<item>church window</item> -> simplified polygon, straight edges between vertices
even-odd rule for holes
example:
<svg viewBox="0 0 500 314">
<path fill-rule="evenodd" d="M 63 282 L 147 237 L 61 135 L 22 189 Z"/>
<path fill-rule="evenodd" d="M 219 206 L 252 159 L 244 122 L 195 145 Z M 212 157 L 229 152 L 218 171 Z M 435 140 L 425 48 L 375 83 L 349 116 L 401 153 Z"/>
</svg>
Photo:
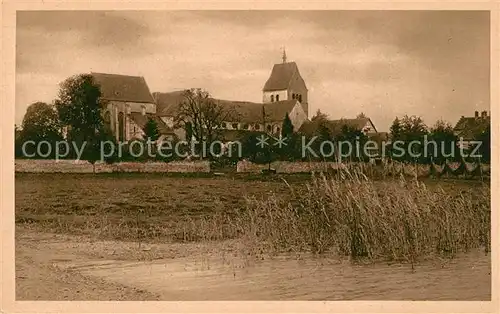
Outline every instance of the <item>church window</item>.
<svg viewBox="0 0 500 314">
<path fill-rule="evenodd" d="M 260 130 L 260 125 L 259 124 L 255 124 L 254 128 L 256 129 L 254 130 Z"/>
<path fill-rule="evenodd" d="M 279 99 L 279 95 L 276 95 L 276 100 L 278 103 Z"/>
<path fill-rule="evenodd" d="M 300 96 L 298 98 L 299 102 L 302 102 L 302 95 L 301 94 L 297 95 Z"/>
<path fill-rule="evenodd" d="M 221 125 L 222 128 L 226 128 L 226 123 L 224 122 L 222 122 Z"/>
<path fill-rule="evenodd" d="M 267 131 L 270 132 L 272 129 L 271 125 L 268 125 L 267 127 Z"/>
<path fill-rule="evenodd" d="M 277 127 L 277 133 L 281 132 L 280 131 L 280 127 Z"/>
<path fill-rule="evenodd" d="M 250 128 L 249 124 L 244 124 L 243 127 L 243 129 L 250 129 Z"/>
<path fill-rule="evenodd" d="M 120 112 L 118 115 L 118 135 L 119 141 L 124 141 L 124 133 L 125 129 L 124 122 L 124 116 L 123 112 Z"/>
<path fill-rule="evenodd" d="M 292 99 L 295 99 L 296 98 L 296 94 L 294 94 L 296 93 L 292 94 Z"/>
<path fill-rule="evenodd" d="M 233 123 L 232 126 L 233 129 L 238 129 L 238 123 Z"/>
<path fill-rule="evenodd" d="M 271 95 L 271 102 L 274 102 L 274 95 Z"/>
</svg>

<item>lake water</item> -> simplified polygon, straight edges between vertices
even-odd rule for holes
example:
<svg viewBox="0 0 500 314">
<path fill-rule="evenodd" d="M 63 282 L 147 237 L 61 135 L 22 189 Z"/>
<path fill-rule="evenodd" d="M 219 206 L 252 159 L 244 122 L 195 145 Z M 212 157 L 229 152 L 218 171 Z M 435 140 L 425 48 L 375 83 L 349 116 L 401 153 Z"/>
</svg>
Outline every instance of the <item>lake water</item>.
<svg viewBox="0 0 500 314">
<path fill-rule="evenodd" d="M 346 261 L 342 262 L 336 259 L 308 257 L 299 259 L 283 256 L 270 259 L 249 262 L 240 258 L 219 256 L 203 257 L 199 256 L 186 259 L 168 259 L 145 262 L 107 261 L 76 263 L 59 263 L 60 267 L 76 270 L 84 274 L 158 293 L 162 300 L 348 300 L 472 300 L 487 301 L 491 299 L 491 259 L 482 252 L 473 252 L 442 262 L 437 260 L 420 263 L 413 272 L 410 265 L 380 263 L 369 265 L 354 265 Z"/>
</svg>

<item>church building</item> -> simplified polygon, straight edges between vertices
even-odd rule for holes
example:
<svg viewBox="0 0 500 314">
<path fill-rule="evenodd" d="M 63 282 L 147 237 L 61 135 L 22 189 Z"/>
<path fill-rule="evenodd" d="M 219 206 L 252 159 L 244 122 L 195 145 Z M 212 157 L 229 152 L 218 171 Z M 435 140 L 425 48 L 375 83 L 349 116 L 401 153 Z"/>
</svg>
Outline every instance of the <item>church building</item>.
<svg viewBox="0 0 500 314">
<path fill-rule="evenodd" d="M 288 62 L 284 51 L 282 63 L 275 64 L 268 79 L 265 83 L 262 92 L 262 103 L 217 99 L 212 99 L 227 110 L 234 113 L 229 121 L 224 121 L 221 126 L 227 136 L 225 140 L 234 140 L 230 134 L 236 135 L 242 131 L 262 131 L 276 135 L 280 133 L 283 121 L 288 113 L 295 130 L 299 130 L 301 126 L 308 118 L 307 88 L 295 62 Z M 179 105 L 183 100 L 183 90 L 165 93 L 155 92 L 153 97 L 157 107 L 157 114 L 162 121 L 166 121 L 169 126 L 173 127 L 175 118 L 178 112 Z M 182 130 L 177 130 L 176 134 L 182 139 Z"/>
<path fill-rule="evenodd" d="M 280 134 L 282 125 L 286 115 L 288 115 L 296 131 L 303 133 L 310 129 L 314 129 L 312 121 L 309 120 L 308 90 L 306 84 L 299 71 L 297 63 L 288 61 L 284 50 L 281 63 L 274 64 L 268 78 L 262 87 L 262 103 L 237 100 L 211 99 L 232 114 L 221 125 L 222 140 L 233 141 L 246 131 L 256 131 L 265 132 L 276 136 Z M 102 97 L 107 103 L 104 112 L 104 119 L 110 126 L 118 141 L 127 141 L 144 138 L 144 128 L 149 119 L 155 120 L 161 135 L 160 140 L 186 140 L 185 130 L 176 123 L 176 119 L 180 105 L 184 100 L 184 91 L 160 92 L 151 93 L 144 77 L 101 73 L 91 73 L 95 81 L 101 88 Z M 377 133 L 370 119 L 355 119 L 354 125 L 362 129 L 366 133 Z M 350 119 L 340 119 L 340 124 L 348 123 Z"/>
<path fill-rule="evenodd" d="M 237 100 L 211 99 L 230 113 L 220 127 L 223 141 L 233 141 L 237 139 L 246 131 L 254 131 L 265 132 L 276 136 L 280 134 L 282 125 L 286 115 L 290 118 L 295 131 L 304 134 L 313 134 L 318 131 L 314 121 L 309 121 L 308 89 L 296 63 L 287 61 L 286 51 L 283 51 L 282 62 L 275 64 L 272 68 L 270 75 L 263 85 L 261 103 Z M 155 120 L 161 135 L 159 140 L 187 140 L 184 128 L 179 126 L 176 120 L 181 103 L 185 100 L 184 95 L 185 90 L 166 92 L 157 92 L 151 93 L 144 77 L 99 73 L 91 73 L 96 83 L 100 85 L 102 97 L 107 103 L 104 113 L 104 119 L 110 126 L 118 141 L 127 141 L 144 138 L 144 128 L 149 119 Z M 333 133 L 338 133 L 342 125 L 346 124 L 359 129 L 370 137 L 378 134 L 371 120 L 367 117 L 358 119 L 342 119 L 328 121 Z"/>
<path fill-rule="evenodd" d="M 162 136 L 166 136 L 174 133 L 173 129 L 168 126 L 157 114 L 156 104 L 150 92 L 148 85 L 143 77 L 102 73 L 90 73 L 95 83 L 100 86 L 101 94 L 101 98 L 105 101 L 106 105 L 103 112 L 104 116 L 104 122 L 108 124 L 117 141 L 121 142 L 143 138 L 144 134 L 144 128 L 148 120 L 152 119 L 157 123 L 159 131 Z"/>
<path fill-rule="evenodd" d="M 286 52 L 283 50 L 283 62 L 279 64 L 275 64 L 269 78 L 266 82 L 263 89 L 263 103 L 267 103 L 278 102 L 284 100 L 297 100 L 302 106 L 307 116 L 308 116 L 308 90 L 304 80 L 300 74 L 297 64 L 294 62 L 287 62 Z"/>
</svg>

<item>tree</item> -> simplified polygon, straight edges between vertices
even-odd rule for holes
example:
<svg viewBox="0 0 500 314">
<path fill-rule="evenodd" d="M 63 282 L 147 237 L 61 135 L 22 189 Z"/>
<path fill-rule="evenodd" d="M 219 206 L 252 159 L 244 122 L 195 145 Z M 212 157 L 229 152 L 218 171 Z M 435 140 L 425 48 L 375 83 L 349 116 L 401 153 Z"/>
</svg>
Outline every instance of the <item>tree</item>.
<svg viewBox="0 0 500 314">
<path fill-rule="evenodd" d="M 278 153 L 280 154 L 282 159 L 286 159 L 290 160 L 294 159 L 296 154 L 294 150 L 296 149 L 296 143 L 297 139 L 294 132 L 294 127 L 288 113 L 286 113 L 282 124 L 281 131 L 281 136 L 283 139 L 285 145 L 284 145 L 277 149 Z"/>
<path fill-rule="evenodd" d="M 184 125 L 186 140 L 188 143 L 192 143 L 191 142 L 193 135 L 192 125 L 191 122 L 185 122 Z"/>
<path fill-rule="evenodd" d="M 242 158 L 245 158 L 253 162 L 261 164 L 268 162 L 267 155 L 268 157 L 268 147 L 265 145 L 259 145 L 259 138 L 265 134 L 263 132 L 255 131 L 247 131 L 249 132 L 244 132 L 238 141 L 242 144 Z"/>
<path fill-rule="evenodd" d="M 62 139 L 61 129 L 57 113 L 54 107 L 46 103 L 40 102 L 35 102 L 29 106 L 22 122 L 22 130 L 20 135 L 24 141 L 31 140 L 38 142 L 43 140 L 48 141 L 52 141 Z"/>
<path fill-rule="evenodd" d="M 60 131 L 61 129 L 57 113 L 54 108 L 54 107 L 46 103 L 40 102 L 35 102 L 29 106 L 22 122 L 22 130 L 16 129 L 17 153 L 23 156 L 22 145 L 27 141 L 33 141 L 37 143 L 44 141 L 49 143 L 53 148 L 57 141 L 62 140 L 63 138 Z M 47 157 L 54 158 L 53 154 L 51 154 Z M 53 149 L 51 153 L 55 153 Z M 46 152 L 40 152 L 44 154 Z"/>
<path fill-rule="evenodd" d="M 396 117 L 391 126 L 390 129 L 391 138 L 394 139 L 399 139 L 401 134 L 401 128 L 402 128 L 400 120 Z"/>
<path fill-rule="evenodd" d="M 420 139 L 424 135 L 428 133 L 427 127 L 421 118 L 416 116 L 409 116 L 405 115 L 401 121 L 402 134 L 407 140 Z"/>
<path fill-rule="evenodd" d="M 150 117 L 146 123 L 144 128 L 145 138 L 148 139 L 148 138 L 152 141 L 156 141 L 160 136 L 159 130 L 158 129 L 158 125 L 156 121 L 152 118 Z"/>
<path fill-rule="evenodd" d="M 311 121 L 322 120 L 328 120 L 328 115 L 320 111 L 320 109 L 318 109 L 315 114 L 311 119 Z"/>
<path fill-rule="evenodd" d="M 177 115 L 176 120 L 185 125 L 190 122 L 192 135 L 199 143 L 205 141 L 206 147 L 210 147 L 210 145 L 217 135 L 221 127 L 223 122 L 228 120 L 230 113 L 226 108 L 212 98 L 208 92 L 201 89 L 192 89 L 184 91 L 183 95 L 183 99 L 179 105 L 179 109 Z"/>
<path fill-rule="evenodd" d="M 351 126 L 347 124 L 342 125 L 340 134 L 337 137 L 337 141 L 351 144 L 350 145 L 351 149 L 350 159 L 354 158 L 357 160 L 366 158 L 363 148 L 368 139 L 366 135 L 359 129 L 355 127 Z M 359 145 L 355 144 L 359 143 Z M 342 152 L 343 154 L 346 152 Z"/>
<path fill-rule="evenodd" d="M 58 94 L 58 98 L 55 103 L 61 121 L 64 125 L 69 127 L 68 138 L 80 145 L 85 145 L 83 150 L 82 159 L 86 160 L 93 164 L 95 169 L 95 162 L 101 158 L 101 141 L 114 140 L 108 127 L 104 124 L 103 119 L 102 112 L 106 104 L 101 98 L 101 93 L 100 88 L 94 81 L 92 76 L 87 74 L 81 74 L 70 77 L 60 84 L 60 89 Z"/>
<path fill-rule="evenodd" d="M 291 120 L 290 121 L 289 115 L 290 114 L 286 113 L 283 121 L 281 130 L 281 134 L 283 138 L 288 138 L 292 136 L 294 132 L 294 127 Z"/>
<path fill-rule="evenodd" d="M 479 149 L 479 152 L 481 156 L 481 161 L 489 163 L 491 159 L 491 137 L 490 130 L 491 126 L 489 123 L 485 130 L 478 135 L 477 138 L 478 141 L 481 141 L 481 145 Z"/>
<path fill-rule="evenodd" d="M 21 130 L 18 126 L 19 125 L 15 124 L 15 133 L 14 131 L 15 137 L 15 158 L 22 157 L 23 157 L 22 147 Z"/>
<path fill-rule="evenodd" d="M 456 159 L 461 156 L 457 152 L 457 146 L 456 148 L 457 138 L 454 133 L 453 128 L 450 124 L 442 120 L 438 120 L 430 130 L 429 137 L 433 144 L 427 145 L 428 154 L 431 156 L 427 156 L 430 160 L 432 156 L 432 160 L 436 160 L 438 163 L 442 163 L 448 158 Z"/>
<path fill-rule="evenodd" d="M 426 159 L 423 153 L 424 136 L 428 133 L 427 127 L 421 118 L 416 116 L 409 116 L 405 115 L 401 120 L 397 118 L 394 121 L 391 127 L 391 136 L 392 140 L 391 149 L 391 156 L 396 159 L 408 161 L 423 161 Z M 411 142 L 417 142 L 421 144 L 417 145 Z"/>
</svg>

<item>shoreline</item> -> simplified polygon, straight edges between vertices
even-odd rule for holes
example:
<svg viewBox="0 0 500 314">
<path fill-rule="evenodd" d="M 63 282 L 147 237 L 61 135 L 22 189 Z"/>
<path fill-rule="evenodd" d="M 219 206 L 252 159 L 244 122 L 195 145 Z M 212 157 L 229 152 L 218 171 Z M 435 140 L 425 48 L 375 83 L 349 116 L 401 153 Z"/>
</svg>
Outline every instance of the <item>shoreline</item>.
<svg viewBox="0 0 500 314">
<path fill-rule="evenodd" d="M 155 244 L 143 243 L 141 247 L 132 242 L 95 240 L 89 237 L 46 233 L 16 225 L 16 298 L 20 300 L 197 300 L 198 285 L 205 285 L 214 291 L 204 294 L 204 299 L 232 299 L 236 298 L 251 299 L 263 296 L 249 284 L 255 281 L 266 283 L 276 297 L 281 288 L 274 283 L 286 278 L 291 281 L 301 281 L 308 276 L 320 276 L 321 272 L 338 277 L 337 285 L 350 285 L 353 278 L 364 277 L 367 282 L 379 277 L 376 273 L 399 274 L 395 279 L 408 281 L 414 287 L 400 286 L 405 292 L 400 295 L 407 298 L 406 294 L 415 294 L 414 298 L 419 299 L 417 286 L 412 277 L 420 277 L 427 281 L 440 280 L 455 268 L 462 272 L 468 268 L 467 274 L 478 272 L 475 276 L 481 279 L 471 285 L 481 289 L 476 295 L 469 288 L 465 294 L 467 300 L 473 299 L 484 300 L 489 288 L 484 284 L 486 267 L 485 261 L 480 252 L 473 252 L 451 259 L 431 259 L 417 264 L 415 271 L 411 271 L 410 265 L 397 263 L 387 265 L 378 262 L 367 265 L 355 264 L 327 256 L 313 257 L 307 253 L 295 255 L 280 255 L 269 258 L 247 257 L 238 252 L 238 243 L 231 241 L 215 243 L 173 243 Z M 351 295 L 345 294 L 332 296 L 333 299 L 362 299 L 376 292 L 390 299 L 398 298 L 398 294 L 392 296 L 383 291 L 373 291 L 367 283 L 350 288 L 361 290 Z M 314 288 L 304 286 L 296 289 L 308 291 L 312 294 L 305 299 L 318 298 L 322 293 Z M 301 292 L 287 291 L 287 298 L 295 299 Z M 453 299 L 451 295 L 443 292 L 437 299 Z M 222 292 L 235 288 L 237 292 L 230 297 Z M 489 275 L 491 278 L 491 259 L 489 255 Z M 275 266 L 282 270 L 272 270 Z M 244 291 L 248 291 L 249 295 L 245 296 Z"/>
</svg>

